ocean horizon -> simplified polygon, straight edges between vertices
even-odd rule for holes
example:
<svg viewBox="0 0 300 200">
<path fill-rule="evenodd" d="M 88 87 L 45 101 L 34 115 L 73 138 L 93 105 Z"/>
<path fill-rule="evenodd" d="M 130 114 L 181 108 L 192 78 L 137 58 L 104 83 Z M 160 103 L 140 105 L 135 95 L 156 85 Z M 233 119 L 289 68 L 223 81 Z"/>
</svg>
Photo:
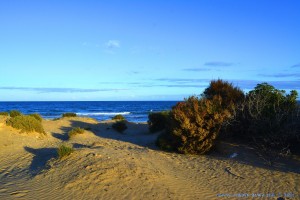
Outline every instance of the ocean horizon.
<svg viewBox="0 0 300 200">
<path fill-rule="evenodd" d="M 53 119 L 61 117 L 63 113 L 70 112 L 76 113 L 79 116 L 84 117 L 88 117 L 93 118 L 100 121 L 110 119 L 114 116 L 118 114 L 122 114 L 128 121 L 133 122 L 147 122 L 148 118 L 148 114 L 151 112 L 157 112 L 166 110 L 170 110 L 178 101 L 0 101 L 0 112 L 7 112 L 11 110 L 18 110 L 25 114 L 39 113 L 44 119 Z"/>
</svg>

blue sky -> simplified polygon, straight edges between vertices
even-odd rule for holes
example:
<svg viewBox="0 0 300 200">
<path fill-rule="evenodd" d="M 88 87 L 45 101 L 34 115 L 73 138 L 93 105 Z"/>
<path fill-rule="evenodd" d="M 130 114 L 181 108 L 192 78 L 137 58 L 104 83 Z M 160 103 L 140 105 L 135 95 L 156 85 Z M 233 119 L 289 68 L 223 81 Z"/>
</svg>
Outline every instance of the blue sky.
<svg viewBox="0 0 300 200">
<path fill-rule="evenodd" d="M 62 1 L 58 0 L 1 0 L 0 5 L 0 101 L 95 100 L 180 100 L 190 95 L 202 93 L 210 80 L 220 78 L 229 81 L 247 91 L 253 88 L 257 83 L 268 82 L 280 89 L 300 91 L 300 1 L 284 0 L 170 0 L 133 0 L 129 1 L 101 0 Z"/>
</svg>

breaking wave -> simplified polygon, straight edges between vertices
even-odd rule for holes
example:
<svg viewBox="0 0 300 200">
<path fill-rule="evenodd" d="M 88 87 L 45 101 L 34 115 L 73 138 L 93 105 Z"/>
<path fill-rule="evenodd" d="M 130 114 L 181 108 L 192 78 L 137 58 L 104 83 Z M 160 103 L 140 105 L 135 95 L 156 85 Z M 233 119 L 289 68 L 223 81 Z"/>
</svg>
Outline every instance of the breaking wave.
<svg viewBox="0 0 300 200">
<path fill-rule="evenodd" d="M 128 115 L 131 113 L 129 112 L 94 112 L 92 113 L 76 113 L 77 115 L 82 116 L 101 116 L 106 115 L 108 116 L 113 115 L 111 116 L 116 115 Z"/>
</svg>

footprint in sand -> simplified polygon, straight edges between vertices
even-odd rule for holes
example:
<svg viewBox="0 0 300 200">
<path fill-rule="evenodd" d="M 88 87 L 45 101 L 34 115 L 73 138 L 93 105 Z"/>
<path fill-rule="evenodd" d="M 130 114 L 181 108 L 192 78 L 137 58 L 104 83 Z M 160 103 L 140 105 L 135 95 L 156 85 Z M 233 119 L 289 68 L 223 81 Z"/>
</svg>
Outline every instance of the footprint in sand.
<svg viewBox="0 0 300 200">
<path fill-rule="evenodd" d="M 224 170 L 229 174 L 234 176 L 235 178 L 246 179 L 240 175 L 240 174 L 236 172 L 229 166 L 227 166 Z"/>
<path fill-rule="evenodd" d="M 22 197 L 26 196 L 29 191 L 30 190 L 25 190 L 21 191 L 16 191 L 9 194 L 15 197 Z"/>
</svg>

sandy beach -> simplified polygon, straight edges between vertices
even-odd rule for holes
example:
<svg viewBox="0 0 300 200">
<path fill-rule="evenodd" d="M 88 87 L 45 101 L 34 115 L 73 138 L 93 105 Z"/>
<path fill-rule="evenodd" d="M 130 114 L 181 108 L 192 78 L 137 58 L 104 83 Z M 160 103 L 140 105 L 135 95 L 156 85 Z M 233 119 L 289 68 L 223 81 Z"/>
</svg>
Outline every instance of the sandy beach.
<svg viewBox="0 0 300 200">
<path fill-rule="evenodd" d="M 153 134 L 148 131 L 148 125 L 144 123 L 136 124 L 127 122 L 128 129 L 122 133 L 118 133 L 111 127 L 114 121 L 103 121 L 99 122 L 93 119 L 76 117 L 56 120 L 42 120 L 47 135 L 43 136 L 37 133 L 21 133 L 5 124 L 5 117 L 0 118 L 0 199 L 151 199 L 277 199 L 282 196 L 286 199 L 300 199 L 300 164 L 299 157 L 293 157 L 273 159 L 271 163 L 254 149 L 246 146 L 225 142 L 218 144 L 214 152 L 204 156 L 192 155 L 183 155 L 161 151 L 155 145 L 155 141 L 159 133 Z M 57 147 L 62 144 L 72 146 L 75 150 L 71 155 L 59 160 L 56 153 Z M 67 133 L 74 127 L 79 127 L 87 129 L 84 133 L 68 139 Z"/>
</svg>

